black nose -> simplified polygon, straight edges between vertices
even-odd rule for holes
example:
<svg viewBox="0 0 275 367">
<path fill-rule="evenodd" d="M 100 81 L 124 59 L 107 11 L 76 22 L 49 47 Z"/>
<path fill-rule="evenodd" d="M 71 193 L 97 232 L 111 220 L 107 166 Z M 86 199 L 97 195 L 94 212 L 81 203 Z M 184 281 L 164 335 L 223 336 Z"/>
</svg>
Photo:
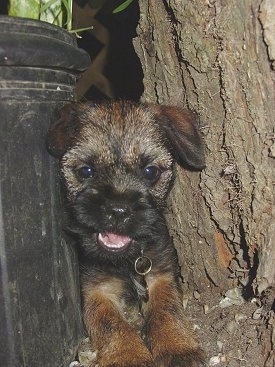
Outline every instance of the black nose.
<svg viewBox="0 0 275 367">
<path fill-rule="evenodd" d="M 119 225 L 125 225 L 128 221 L 130 218 L 131 214 L 131 210 L 129 206 L 127 204 L 123 203 L 113 202 L 114 203 L 109 202 L 109 204 L 107 208 L 106 207 L 106 212 L 109 224 L 114 226 Z"/>
<path fill-rule="evenodd" d="M 116 207 L 112 207 L 111 211 L 117 215 L 125 215 L 127 212 L 128 211 L 127 208 L 123 207 L 119 207 L 120 206 Z"/>
<path fill-rule="evenodd" d="M 130 214 L 130 209 L 125 205 L 112 205 L 110 208 L 110 213 L 117 218 L 125 218 L 129 216 Z"/>
</svg>

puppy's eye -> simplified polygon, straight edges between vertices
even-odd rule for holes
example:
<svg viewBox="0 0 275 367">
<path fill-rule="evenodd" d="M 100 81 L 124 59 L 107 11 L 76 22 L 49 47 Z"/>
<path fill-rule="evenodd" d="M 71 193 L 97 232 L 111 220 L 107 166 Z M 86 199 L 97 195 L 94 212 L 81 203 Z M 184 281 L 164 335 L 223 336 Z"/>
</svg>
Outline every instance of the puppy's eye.
<svg viewBox="0 0 275 367">
<path fill-rule="evenodd" d="M 149 166 L 145 167 L 143 173 L 145 178 L 152 183 L 156 182 L 160 176 L 161 175 L 161 171 L 159 167 L 152 165 L 153 166 Z"/>
<path fill-rule="evenodd" d="M 93 176 L 94 175 L 94 171 L 95 171 L 93 167 L 89 166 L 85 166 L 78 168 L 76 171 L 78 176 L 82 179 L 87 179 Z"/>
</svg>

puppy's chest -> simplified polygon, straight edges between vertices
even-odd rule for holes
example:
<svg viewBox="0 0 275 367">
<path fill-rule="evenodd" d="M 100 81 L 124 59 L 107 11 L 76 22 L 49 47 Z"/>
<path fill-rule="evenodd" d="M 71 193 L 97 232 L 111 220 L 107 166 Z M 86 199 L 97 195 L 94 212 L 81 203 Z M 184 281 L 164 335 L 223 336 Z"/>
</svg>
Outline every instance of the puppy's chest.
<svg viewBox="0 0 275 367">
<path fill-rule="evenodd" d="M 147 284 L 143 276 L 130 275 L 129 279 L 122 295 L 122 307 L 125 319 L 133 326 L 138 330 L 142 328 L 144 323 L 144 315 L 146 307 L 149 297 Z"/>
<path fill-rule="evenodd" d="M 106 308 L 110 302 L 117 307 L 116 308 L 123 318 L 129 323 L 138 331 L 143 327 L 144 321 L 144 308 L 148 300 L 148 295 L 147 284 L 144 278 L 126 268 L 121 269 L 113 268 L 104 269 L 96 267 L 89 269 L 86 267 L 81 280 L 83 293 L 92 299 L 101 299 L 106 301 Z"/>
<path fill-rule="evenodd" d="M 130 276 L 129 279 L 114 277 L 116 278 L 111 278 L 104 285 L 102 284 L 98 287 L 93 287 L 92 293 L 99 291 L 101 299 L 106 299 L 107 303 L 111 301 L 116 308 L 121 317 L 126 321 L 140 333 L 144 325 L 144 320 L 143 303 Z"/>
<path fill-rule="evenodd" d="M 138 333 L 142 333 L 141 332 L 144 326 L 145 320 L 144 316 L 142 314 L 138 305 L 133 305 L 127 304 L 123 309 L 123 315 L 126 321 L 137 330 Z"/>
</svg>

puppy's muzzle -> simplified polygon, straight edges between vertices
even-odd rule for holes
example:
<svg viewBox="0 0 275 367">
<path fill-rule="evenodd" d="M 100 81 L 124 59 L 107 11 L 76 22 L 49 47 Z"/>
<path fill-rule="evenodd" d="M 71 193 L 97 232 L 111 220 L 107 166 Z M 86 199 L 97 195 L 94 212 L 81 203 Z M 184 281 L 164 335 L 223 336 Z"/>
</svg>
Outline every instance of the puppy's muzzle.
<svg viewBox="0 0 275 367">
<path fill-rule="evenodd" d="M 121 233 L 129 221 L 132 215 L 132 211 L 129 205 L 123 203 L 113 202 L 109 202 L 107 206 L 104 209 L 105 214 L 104 214 L 107 219 L 108 224 L 106 227 L 106 231 L 98 234 L 97 243 L 107 251 L 118 252 L 125 251 L 132 243 L 133 239 L 129 236 Z"/>
</svg>

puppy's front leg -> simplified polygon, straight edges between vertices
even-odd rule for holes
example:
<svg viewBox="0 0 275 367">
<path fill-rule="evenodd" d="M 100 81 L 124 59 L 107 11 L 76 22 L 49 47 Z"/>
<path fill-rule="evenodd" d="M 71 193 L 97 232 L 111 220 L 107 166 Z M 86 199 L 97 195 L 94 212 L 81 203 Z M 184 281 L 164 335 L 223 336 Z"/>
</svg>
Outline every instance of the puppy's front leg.
<svg viewBox="0 0 275 367">
<path fill-rule="evenodd" d="M 204 366 L 204 362 L 203 353 L 194 337 L 192 332 L 188 326 L 183 315 L 183 308 L 179 290 L 173 275 L 169 273 L 150 275 L 147 280 L 149 292 L 149 300 L 147 304 L 147 316 L 146 329 L 145 333 L 147 337 L 147 344 L 153 356 L 156 367 L 193 367 Z"/>
<path fill-rule="evenodd" d="M 121 280 L 113 278 L 109 280 L 102 280 L 97 285 L 93 282 L 84 283 L 83 289 L 84 311 L 84 322 L 92 344 L 93 348 L 98 351 L 98 358 L 97 362 L 100 367 L 146 367 L 153 366 L 153 361 L 152 356 L 135 329 L 125 320 L 124 315 L 121 287 Z"/>
</svg>

